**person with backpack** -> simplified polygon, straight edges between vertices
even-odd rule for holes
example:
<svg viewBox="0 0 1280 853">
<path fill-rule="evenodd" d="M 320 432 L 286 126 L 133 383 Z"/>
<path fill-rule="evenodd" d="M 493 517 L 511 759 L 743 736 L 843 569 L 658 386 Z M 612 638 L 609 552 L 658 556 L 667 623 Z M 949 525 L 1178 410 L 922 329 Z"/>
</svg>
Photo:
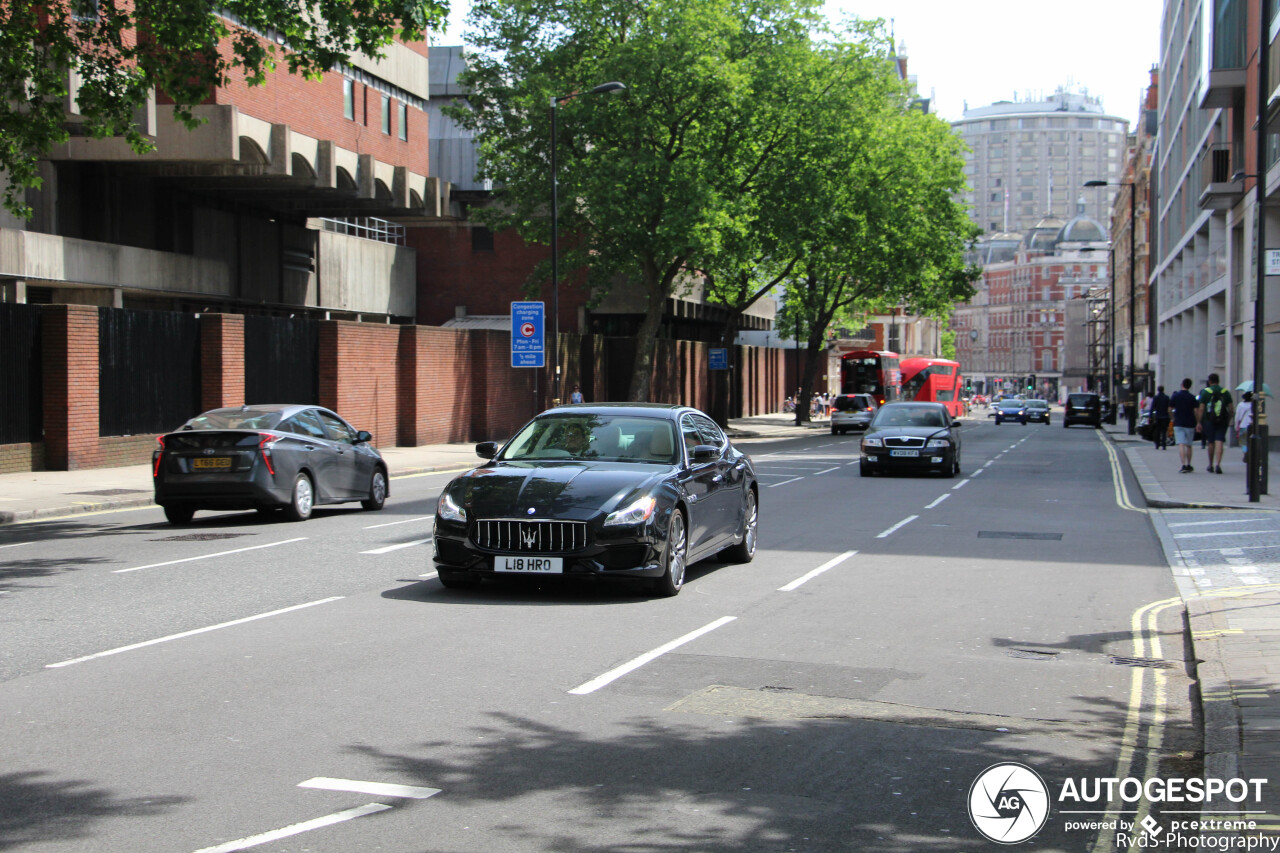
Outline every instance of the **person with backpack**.
<svg viewBox="0 0 1280 853">
<path fill-rule="evenodd" d="M 1207 380 L 1208 385 L 1201 393 L 1197 402 L 1198 428 L 1208 445 L 1211 472 L 1222 475 L 1221 462 L 1225 442 L 1233 421 L 1233 410 L 1231 393 L 1220 386 L 1218 373 L 1210 373 Z"/>
</svg>

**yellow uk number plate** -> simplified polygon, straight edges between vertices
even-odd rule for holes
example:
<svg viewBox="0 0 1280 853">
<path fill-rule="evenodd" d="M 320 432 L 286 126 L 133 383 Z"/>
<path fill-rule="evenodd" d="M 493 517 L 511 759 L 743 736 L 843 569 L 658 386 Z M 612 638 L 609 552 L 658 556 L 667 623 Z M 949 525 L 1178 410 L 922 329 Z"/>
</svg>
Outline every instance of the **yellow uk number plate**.
<svg viewBox="0 0 1280 853">
<path fill-rule="evenodd" d="M 200 458 L 194 459 L 192 467 L 199 470 L 216 469 L 228 469 L 232 467 L 232 459 L 229 457 L 214 457 L 210 458 Z"/>
</svg>

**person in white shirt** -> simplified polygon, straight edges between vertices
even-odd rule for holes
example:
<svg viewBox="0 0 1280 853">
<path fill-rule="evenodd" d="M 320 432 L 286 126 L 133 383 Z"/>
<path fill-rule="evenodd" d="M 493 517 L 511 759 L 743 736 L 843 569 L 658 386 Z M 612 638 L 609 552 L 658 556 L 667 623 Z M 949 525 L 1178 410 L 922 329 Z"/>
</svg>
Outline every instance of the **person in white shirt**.
<svg viewBox="0 0 1280 853">
<path fill-rule="evenodd" d="M 1245 391 L 1241 397 L 1240 404 L 1236 408 L 1234 426 L 1246 463 L 1248 455 L 1248 433 L 1253 421 L 1252 392 Z"/>
</svg>

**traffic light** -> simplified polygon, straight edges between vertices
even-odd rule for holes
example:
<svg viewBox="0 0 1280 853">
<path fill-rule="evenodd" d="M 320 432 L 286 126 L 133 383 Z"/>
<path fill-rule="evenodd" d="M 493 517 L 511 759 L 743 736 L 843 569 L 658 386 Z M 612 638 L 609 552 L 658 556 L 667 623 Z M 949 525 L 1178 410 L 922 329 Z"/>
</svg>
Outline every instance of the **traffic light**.
<svg viewBox="0 0 1280 853">
<path fill-rule="evenodd" d="M 1028 392 L 1029 391 L 1033 390 L 1036 384 L 1036 376 L 1031 374 L 1027 388 Z"/>
</svg>

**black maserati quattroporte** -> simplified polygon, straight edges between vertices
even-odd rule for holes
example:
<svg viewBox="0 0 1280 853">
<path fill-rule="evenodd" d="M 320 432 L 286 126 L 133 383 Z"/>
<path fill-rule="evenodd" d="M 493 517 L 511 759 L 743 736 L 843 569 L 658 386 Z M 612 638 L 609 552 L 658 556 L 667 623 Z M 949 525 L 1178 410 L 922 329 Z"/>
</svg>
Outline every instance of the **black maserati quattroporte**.
<svg viewBox="0 0 1280 853">
<path fill-rule="evenodd" d="M 552 408 L 527 423 L 502 447 L 491 441 L 477 445 L 476 454 L 491 461 L 450 481 L 439 498 L 434 523 L 435 561 L 442 585 L 452 588 L 473 586 L 485 577 L 521 575 L 596 576 L 641 579 L 660 595 L 675 596 L 684 584 L 686 566 L 716 553 L 728 561 L 748 562 L 755 556 L 758 519 L 758 485 L 750 458 L 737 450 L 709 416 L 688 407 L 641 404 L 585 404 Z"/>
</svg>

